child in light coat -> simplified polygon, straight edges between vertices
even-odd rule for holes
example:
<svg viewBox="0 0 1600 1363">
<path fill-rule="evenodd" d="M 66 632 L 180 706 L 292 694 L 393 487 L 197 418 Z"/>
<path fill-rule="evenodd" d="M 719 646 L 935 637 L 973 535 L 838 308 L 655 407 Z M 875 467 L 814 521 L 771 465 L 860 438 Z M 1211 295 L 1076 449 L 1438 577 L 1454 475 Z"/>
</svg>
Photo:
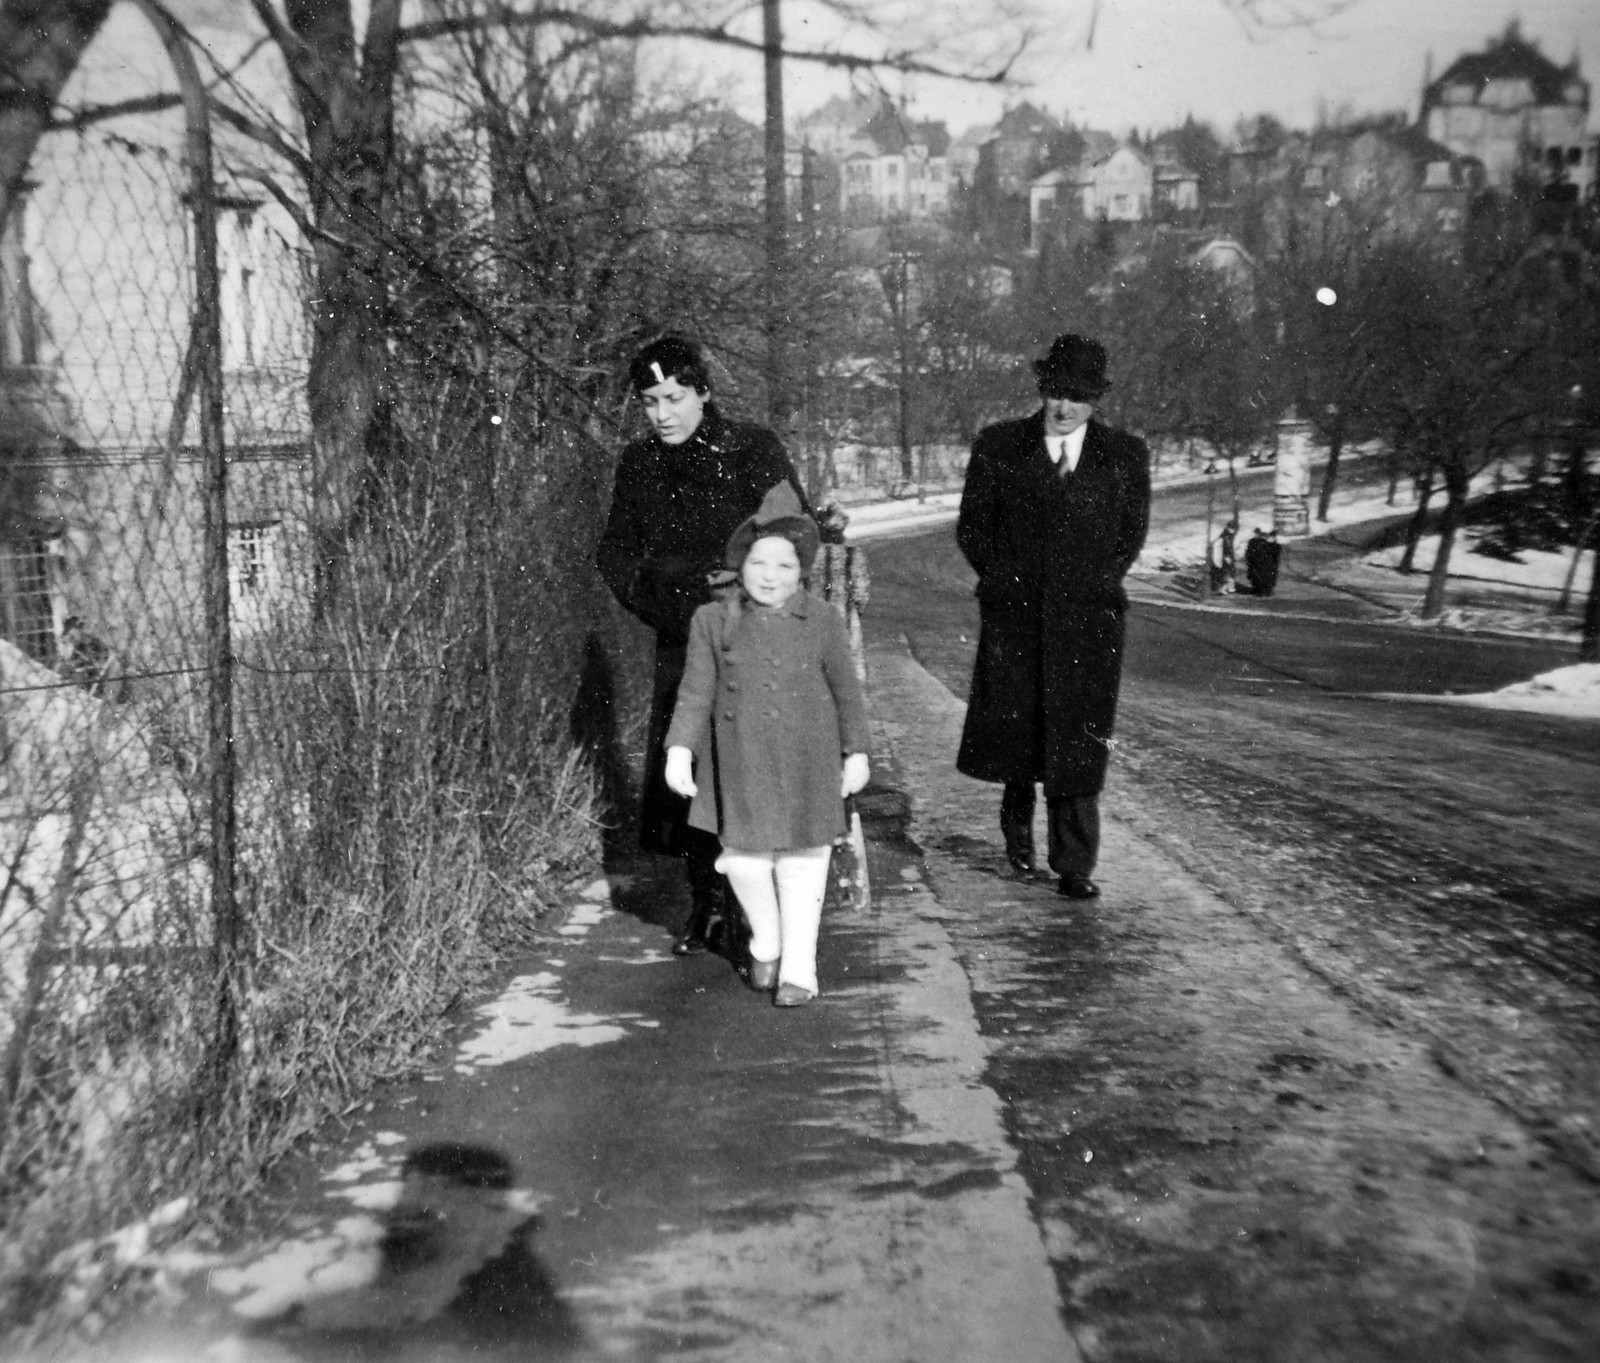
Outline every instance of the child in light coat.
<svg viewBox="0 0 1600 1363">
<path fill-rule="evenodd" d="M 786 1007 L 807 1003 L 817 995 L 816 946 L 832 842 L 845 831 L 844 798 L 867 784 L 869 737 L 863 693 L 851 659 L 846 628 L 838 611 L 803 588 L 803 569 L 817 554 L 819 531 L 787 484 L 779 484 L 729 539 L 726 563 L 738 573 L 738 589 L 698 610 L 692 619 L 686 666 L 667 739 L 666 785 L 691 800 L 690 824 L 717 833 L 724 849 L 716 864 L 731 884 L 751 927 L 749 983 L 759 991 L 776 987 L 774 1003 Z"/>
</svg>

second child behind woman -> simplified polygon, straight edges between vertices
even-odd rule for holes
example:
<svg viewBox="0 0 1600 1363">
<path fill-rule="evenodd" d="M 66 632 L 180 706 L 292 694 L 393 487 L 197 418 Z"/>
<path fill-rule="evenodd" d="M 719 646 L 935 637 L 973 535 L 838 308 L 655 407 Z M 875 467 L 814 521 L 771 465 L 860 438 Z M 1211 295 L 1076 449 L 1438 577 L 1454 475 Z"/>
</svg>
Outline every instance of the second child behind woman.
<svg viewBox="0 0 1600 1363">
<path fill-rule="evenodd" d="M 727 565 L 739 574 L 738 590 L 694 613 L 686 664 L 667 741 L 666 782 L 676 793 L 691 798 L 690 825 L 716 833 L 724 849 L 716 865 L 728 879 L 750 924 L 750 984 L 757 989 L 774 988 L 778 1006 L 802 1005 L 817 995 L 816 947 L 832 842 L 846 831 L 843 800 L 867 783 L 869 738 L 863 693 L 852 662 L 844 623 L 837 611 L 805 590 L 801 578 L 819 548 L 818 529 L 787 484 L 780 484 L 728 541 Z"/>
</svg>

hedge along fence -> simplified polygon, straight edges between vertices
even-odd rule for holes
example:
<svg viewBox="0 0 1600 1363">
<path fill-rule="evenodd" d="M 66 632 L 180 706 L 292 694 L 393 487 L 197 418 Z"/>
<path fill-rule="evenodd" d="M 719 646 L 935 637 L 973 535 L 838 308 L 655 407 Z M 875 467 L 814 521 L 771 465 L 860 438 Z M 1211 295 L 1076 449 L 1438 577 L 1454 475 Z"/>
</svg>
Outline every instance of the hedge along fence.
<svg viewBox="0 0 1600 1363">
<path fill-rule="evenodd" d="M 226 695 L 232 710 L 230 807 L 217 810 L 215 719 L 217 632 L 206 620 L 204 480 L 195 371 L 195 213 L 170 126 L 152 116 L 131 133 L 51 134 L 36 157 L 28 206 L 7 228 L 8 311 L 0 564 L 0 1320 L 23 1334 L 51 1303 L 89 1314 L 109 1274 L 70 1246 L 186 1195 L 191 1219 L 248 1190 L 287 1144 L 377 1079 L 413 1067 L 445 1011 L 592 859 L 599 840 L 593 776 L 568 739 L 566 713 L 598 605 L 580 560 L 596 498 L 574 496 L 573 479 L 596 481 L 587 435 L 530 404 L 396 356 L 403 467 L 372 495 L 366 533 L 352 547 L 337 608 L 314 626 L 308 609 L 305 255 L 289 224 L 218 176 L 223 452 L 226 457 Z M 233 827 L 236 951 L 219 954 L 213 867 L 219 823 Z"/>
</svg>

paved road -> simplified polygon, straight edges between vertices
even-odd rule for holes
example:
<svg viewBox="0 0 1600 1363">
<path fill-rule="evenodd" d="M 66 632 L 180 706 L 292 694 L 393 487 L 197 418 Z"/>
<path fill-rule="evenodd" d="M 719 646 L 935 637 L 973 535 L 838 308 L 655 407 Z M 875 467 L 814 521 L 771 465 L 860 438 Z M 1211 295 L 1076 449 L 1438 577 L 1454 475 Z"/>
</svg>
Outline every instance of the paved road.
<svg viewBox="0 0 1600 1363">
<path fill-rule="evenodd" d="M 1377 697 L 1490 689 L 1571 659 L 1552 645 L 1424 634 L 1327 615 L 1316 593 L 1197 611 L 1144 589 L 1131 619 L 1127 679 L 1108 803 L 1112 829 L 1102 906 L 1068 917 L 1033 887 L 1003 886 L 992 789 L 978 795 L 946 773 L 977 630 L 970 578 L 947 532 L 876 549 L 871 634 L 885 657 L 896 640 L 939 687 L 919 692 L 919 707 L 947 718 L 907 729 L 902 752 L 939 728 L 906 784 L 923 795 L 920 831 L 945 868 L 939 894 L 978 912 L 952 931 L 969 973 L 1069 1314 L 1087 1356 L 1106 1358 L 1589 1358 L 1600 1331 L 1600 1208 L 1594 1195 L 1600 1125 L 1600 910 L 1594 874 L 1600 787 L 1600 725 Z M 1149 867 L 1165 862 L 1199 891 L 1182 914 L 1149 890 Z M 1096 1177 L 1078 1161 L 1098 1150 L 1117 1162 Z M 1429 1136 L 1472 1133 L 1465 1149 L 1439 1150 Z M 1391 1273 L 1387 1292 L 1362 1276 Z"/>
</svg>

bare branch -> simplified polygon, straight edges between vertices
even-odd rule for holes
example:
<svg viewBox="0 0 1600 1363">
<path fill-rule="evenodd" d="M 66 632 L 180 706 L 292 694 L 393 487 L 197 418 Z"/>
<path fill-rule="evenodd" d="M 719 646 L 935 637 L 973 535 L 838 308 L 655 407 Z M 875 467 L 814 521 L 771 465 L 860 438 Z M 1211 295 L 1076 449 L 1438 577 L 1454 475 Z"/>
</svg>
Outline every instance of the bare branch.
<svg viewBox="0 0 1600 1363">
<path fill-rule="evenodd" d="M 264 171 L 252 168 L 235 171 L 239 179 L 253 182 L 261 186 L 291 218 L 307 240 L 325 240 L 343 249 L 350 249 L 350 243 L 315 226 L 298 203 L 278 183 L 274 177 Z"/>
<path fill-rule="evenodd" d="M 111 104 L 82 106 L 52 121 L 49 131 L 79 131 L 99 123 L 123 116 L 162 112 L 181 105 L 181 97 L 176 94 L 161 94 L 140 97 Z M 262 37 L 255 40 L 233 66 L 225 68 L 218 65 L 209 50 L 197 42 L 193 45 L 210 60 L 216 73 L 216 79 L 208 84 L 208 89 L 214 91 L 217 86 L 232 83 L 235 77 L 271 39 Z"/>
<path fill-rule="evenodd" d="M 539 26 L 567 27 L 603 40 L 636 41 L 655 38 L 687 38 L 763 55 L 767 49 L 760 40 L 734 34 L 725 25 L 663 22 L 642 16 L 620 21 L 599 18 L 572 10 L 548 8 L 524 13 L 457 15 L 419 23 L 400 29 L 399 38 L 402 42 L 426 41 L 495 27 L 520 28 Z M 1004 84 L 1027 45 L 1027 35 L 1022 36 L 1014 50 L 996 70 L 982 73 L 964 72 L 915 57 L 910 51 L 890 52 L 878 57 L 860 54 L 811 49 L 784 48 L 781 55 L 786 59 L 850 71 L 868 71 L 886 68 L 909 74 L 919 74 L 975 83 Z"/>
<path fill-rule="evenodd" d="M 306 45 L 287 23 L 279 17 L 270 0 L 250 0 L 256 14 L 292 69 L 295 64 L 295 58 L 305 56 Z"/>
<path fill-rule="evenodd" d="M 1267 33 L 1298 28 L 1313 28 L 1356 7 L 1362 0 L 1221 0 L 1222 4 L 1236 19 L 1247 36 L 1253 41 Z"/>
<path fill-rule="evenodd" d="M 80 131 L 100 123 L 123 116 L 163 112 L 182 104 L 181 96 L 174 94 L 162 94 L 136 98 L 108 105 L 90 105 L 79 108 L 65 116 L 55 118 L 48 124 L 48 131 Z"/>
<path fill-rule="evenodd" d="M 231 106 L 213 99 L 210 103 L 211 112 L 221 121 L 279 155 L 296 168 L 303 176 L 310 177 L 314 172 L 314 167 L 308 157 L 276 128 L 267 123 L 252 118 Z"/>
</svg>

